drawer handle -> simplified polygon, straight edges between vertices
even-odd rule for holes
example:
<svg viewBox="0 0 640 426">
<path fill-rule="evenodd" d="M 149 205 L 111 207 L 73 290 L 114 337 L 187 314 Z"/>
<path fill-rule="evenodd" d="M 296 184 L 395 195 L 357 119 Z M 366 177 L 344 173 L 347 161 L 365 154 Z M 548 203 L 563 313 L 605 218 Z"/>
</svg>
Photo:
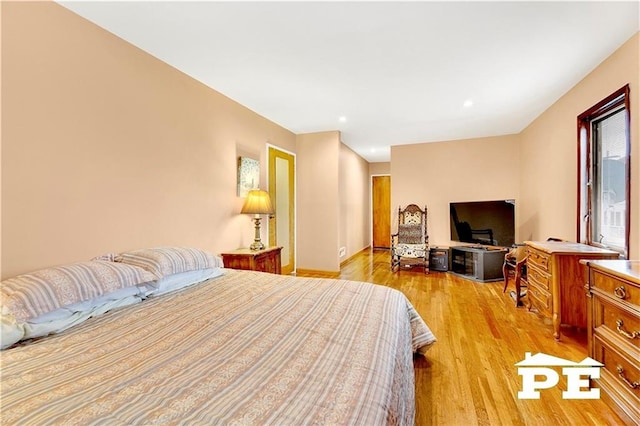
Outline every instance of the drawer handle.
<svg viewBox="0 0 640 426">
<path fill-rule="evenodd" d="M 630 388 L 635 389 L 639 387 L 640 387 L 640 382 L 636 381 L 632 382 L 627 378 L 625 377 L 624 372 L 624 368 L 621 366 L 617 366 L 617 371 L 619 376 Z"/>
<path fill-rule="evenodd" d="M 614 295 L 619 298 L 621 299 L 625 299 L 626 297 L 626 290 L 624 286 L 619 286 L 614 289 Z"/>
<path fill-rule="evenodd" d="M 618 319 L 616 320 L 617 330 L 618 332 L 629 339 L 634 339 L 640 337 L 640 331 L 629 332 L 623 329 L 623 321 L 622 319 Z"/>
</svg>

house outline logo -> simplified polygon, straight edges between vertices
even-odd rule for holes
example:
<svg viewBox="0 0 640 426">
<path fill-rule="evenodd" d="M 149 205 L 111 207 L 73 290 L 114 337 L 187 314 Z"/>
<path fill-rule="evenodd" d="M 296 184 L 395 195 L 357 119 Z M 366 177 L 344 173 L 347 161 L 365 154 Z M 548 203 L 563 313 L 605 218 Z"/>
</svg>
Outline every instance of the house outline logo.
<svg viewBox="0 0 640 426">
<path fill-rule="evenodd" d="M 563 399 L 600 399 L 600 388 L 590 388 L 590 379 L 600 379 L 600 370 L 603 364 L 589 357 L 584 358 L 581 362 L 575 362 L 543 353 L 531 354 L 531 352 L 525 352 L 525 359 L 515 364 L 518 369 L 518 375 L 522 376 L 522 390 L 518 392 L 518 399 L 540 399 L 539 389 L 548 389 L 557 386 L 560 377 L 557 371 L 548 367 L 562 367 L 562 373 L 567 379 L 567 390 L 562 392 Z M 544 377 L 544 380 L 536 381 L 536 377 Z"/>
</svg>

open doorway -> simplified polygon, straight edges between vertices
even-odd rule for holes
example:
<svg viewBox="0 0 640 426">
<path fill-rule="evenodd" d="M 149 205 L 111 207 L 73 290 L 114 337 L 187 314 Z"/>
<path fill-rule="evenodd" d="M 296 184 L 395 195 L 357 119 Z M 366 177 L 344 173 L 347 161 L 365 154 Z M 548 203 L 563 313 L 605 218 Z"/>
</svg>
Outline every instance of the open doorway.
<svg viewBox="0 0 640 426">
<path fill-rule="evenodd" d="M 269 218 L 269 246 L 282 246 L 281 258 L 282 274 L 292 274 L 295 270 L 295 155 L 270 145 L 268 145 L 268 176 L 269 186 L 268 191 L 274 204 L 275 214 Z"/>
</svg>

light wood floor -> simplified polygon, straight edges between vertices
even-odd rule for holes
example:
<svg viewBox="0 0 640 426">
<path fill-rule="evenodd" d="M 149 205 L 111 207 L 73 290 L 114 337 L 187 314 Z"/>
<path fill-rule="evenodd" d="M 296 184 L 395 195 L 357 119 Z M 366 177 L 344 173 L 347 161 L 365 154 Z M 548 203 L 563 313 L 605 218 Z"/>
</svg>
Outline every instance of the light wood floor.
<svg viewBox="0 0 640 426">
<path fill-rule="evenodd" d="M 481 284 L 442 272 L 431 272 L 426 276 L 421 269 L 390 272 L 389 252 L 385 250 L 365 250 L 343 264 L 341 278 L 375 283 L 389 286 L 402 291 L 416 308 L 438 339 L 425 358 L 415 358 L 416 386 L 416 425 L 612 425 L 623 424 L 619 417 L 600 400 L 563 400 L 561 392 L 567 388 L 563 381 L 555 388 L 541 391 L 541 400 L 518 400 L 517 393 L 521 388 L 521 379 L 514 364 L 524 359 L 525 352 L 540 352 L 579 362 L 587 355 L 586 332 L 569 328 L 564 330 L 560 343 L 553 340 L 551 322 L 522 307 L 516 308 L 510 297 L 502 292 L 503 282 Z"/>
</svg>

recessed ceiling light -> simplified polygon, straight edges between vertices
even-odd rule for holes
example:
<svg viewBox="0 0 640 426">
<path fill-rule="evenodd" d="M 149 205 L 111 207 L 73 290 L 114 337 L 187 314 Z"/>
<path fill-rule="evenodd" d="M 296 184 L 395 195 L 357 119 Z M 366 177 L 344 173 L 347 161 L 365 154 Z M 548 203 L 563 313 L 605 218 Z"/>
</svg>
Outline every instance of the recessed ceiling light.
<svg viewBox="0 0 640 426">
<path fill-rule="evenodd" d="M 466 108 L 468 108 L 472 106 L 473 105 L 473 101 L 470 99 L 468 99 L 464 101 L 463 106 Z"/>
<path fill-rule="evenodd" d="M 346 122 L 347 120 L 348 119 L 344 116 L 341 116 L 338 118 L 340 122 Z"/>
</svg>

